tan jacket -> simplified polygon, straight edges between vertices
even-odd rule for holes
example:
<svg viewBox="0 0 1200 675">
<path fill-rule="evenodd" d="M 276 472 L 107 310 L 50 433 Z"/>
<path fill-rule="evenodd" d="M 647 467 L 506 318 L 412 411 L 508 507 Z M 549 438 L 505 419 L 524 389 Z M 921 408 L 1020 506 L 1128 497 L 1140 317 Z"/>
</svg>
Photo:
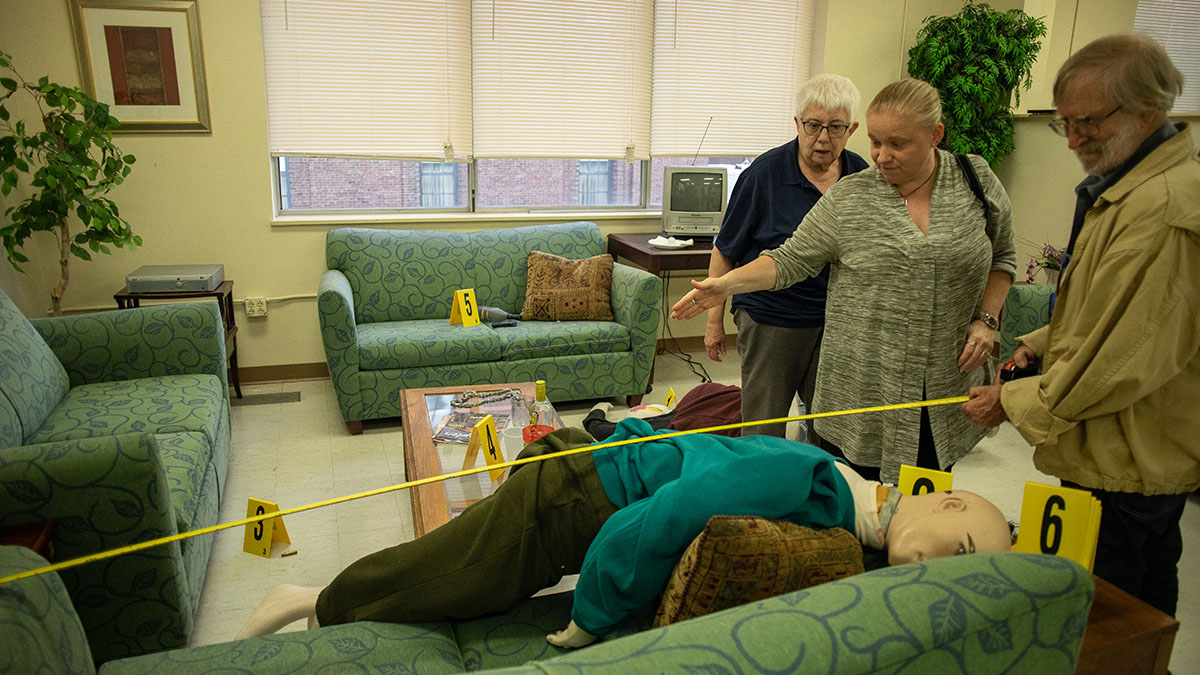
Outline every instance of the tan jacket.
<svg viewBox="0 0 1200 675">
<path fill-rule="evenodd" d="M 1188 126 L 1179 124 L 1180 133 L 1164 142 L 1099 197 L 1087 215 L 1049 325 L 1019 339 L 1041 356 L 1044 374 L 1004 384 L 1001 399 L 1007 415 L 1026 440 L 1036 446 L 1033 463 L 1043 472 L 1092 488 L 1149 495 L 1186 493 L 1200 487 L 1200 154 Z"/>
</svg>

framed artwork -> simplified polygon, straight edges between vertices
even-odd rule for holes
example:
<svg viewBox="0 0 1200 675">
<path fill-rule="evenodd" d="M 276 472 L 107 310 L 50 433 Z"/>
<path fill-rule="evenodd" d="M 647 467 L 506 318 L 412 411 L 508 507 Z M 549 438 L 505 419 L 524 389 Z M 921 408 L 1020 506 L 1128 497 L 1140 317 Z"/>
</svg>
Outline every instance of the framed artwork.
<svg viewBox="0 0 1200 675">
<path fill-rule="evenodd" d="M 116 132 L 210 132 L 210 125 L 197 5 L 196 0 L 69 0 L 75 34 L 75 43 L 84 90 L 95 99 L 109 105 L 110 111 L 122 124 Z"/>
</svg>

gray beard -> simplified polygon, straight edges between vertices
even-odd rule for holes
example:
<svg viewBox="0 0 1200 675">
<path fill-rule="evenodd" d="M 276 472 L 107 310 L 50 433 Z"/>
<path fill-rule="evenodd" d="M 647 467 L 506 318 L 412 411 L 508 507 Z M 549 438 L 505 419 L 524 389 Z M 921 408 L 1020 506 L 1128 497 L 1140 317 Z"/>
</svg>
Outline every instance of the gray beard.
<svg viewBox="0 0 1200 675">
<path fill-rule="evenodd" d="M 1088 175 L 1102 177 L 1115 169 L 1129 158 L 1142 142 L 1137 139 L 1137 130 L 1131 123 L 1121 126 L 1116 134 L 1100 147 L 1101 153 L 1100 159 L 1091 169 L 1084 169 Z M 1093 144 L 1076 149 L 1077 157 L 1084 148 L 1095 146 Z"/>
</svg>

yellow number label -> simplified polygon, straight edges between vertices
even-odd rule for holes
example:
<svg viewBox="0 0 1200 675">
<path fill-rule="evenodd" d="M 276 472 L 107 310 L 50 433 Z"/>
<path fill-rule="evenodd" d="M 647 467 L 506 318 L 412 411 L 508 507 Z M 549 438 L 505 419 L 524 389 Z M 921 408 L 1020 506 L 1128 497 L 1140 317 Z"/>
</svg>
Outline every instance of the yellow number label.
<svg viewBox="0 0 1200 675">
<path fill-rule="evenodd" d="M 673 388 L 669 387 L 666 398 L 663 404 L 668 408 L 674 408 L 677 402 L 677 397 L 676 393 Z"/>
<path fill-rule="evenodd" d="M 244 551 L 253 554 L 269 558 L 273 542 L 278 541 L 291 544 L 290 539 L 281 517 L 263 519 L 256 522 L 247 524 L 244 536 Z M 248 502 L 246 518 L 249 518 L 280 510 L 276 503 L 250 498 Z"/>
<path fill-rule="evenodd" d="M 1093 566 L 1101 513 L 1100 503 L 1088 491 L 1028 482 L 1023 495 L 1018 538 L 1013 550 L 1019 552 L 1048 554 L 1072 559 L 1090 571 Z"/>
<path fill-rule="evenodd" d="M 505 462 L 500 442 L 495 427 L 494 420 L 491 415 L 487 415 L 473 427 L 462 469 L 464 471 L 474 467 L 480 450 L 484 449 L 484 458 L 487 466 L 491 466 Z M 490 478 L 494 482 L 504 473 L 504 469 L 489 469 Z"/>
<path fill-rule="evenodd" d="M 476 302 L 473 288 L 454 291 L 449 325 L 461 324 L 465 327 L 475 326 L 481 323 L 476 308 Z"/>
<path fill-rule="evenodd" d="M 897 488 L 905 495 L 917 495 L 948 490 L 952 489 L 953 473 L 907 465 L 901 465 Z"/>
</svg>

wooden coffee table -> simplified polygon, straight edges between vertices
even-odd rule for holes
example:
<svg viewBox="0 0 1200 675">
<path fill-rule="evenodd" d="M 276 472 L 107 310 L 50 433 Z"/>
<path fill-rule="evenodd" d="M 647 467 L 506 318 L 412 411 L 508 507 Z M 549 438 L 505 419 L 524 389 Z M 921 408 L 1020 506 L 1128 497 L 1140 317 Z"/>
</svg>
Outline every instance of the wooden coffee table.
<svg viewBox="0 0 1200 675">
<path fill-rule="evenodd" d="M 465 443 L 437 443 L 433 442 L 434 424 L 450 411 L 449 400 L 467 390 L 482 392 L 509 389 L 518 389 L 529 403 L 534 399 L 536 385 L 532 382 L 408 389 L 400 392 L 406 480 L 418 480 L 461 470 L 467 447 Z M 491 482 L 487 471 L 472 475 L 423 485 L 409 489 L 412 506 L 415 536 L 420 536 L 446 523 L 466 506 L 490 494 L 500 484 Z M 511 414 L 511 400 L 507 399 L 462 411 Z M 475 466 L 483 466 L 485 462 L 481 452 Z M 555 428 L 563 426 L 556 414 Z M 505 460 L 515 459 L 506 455 Z"/>
</svg>

